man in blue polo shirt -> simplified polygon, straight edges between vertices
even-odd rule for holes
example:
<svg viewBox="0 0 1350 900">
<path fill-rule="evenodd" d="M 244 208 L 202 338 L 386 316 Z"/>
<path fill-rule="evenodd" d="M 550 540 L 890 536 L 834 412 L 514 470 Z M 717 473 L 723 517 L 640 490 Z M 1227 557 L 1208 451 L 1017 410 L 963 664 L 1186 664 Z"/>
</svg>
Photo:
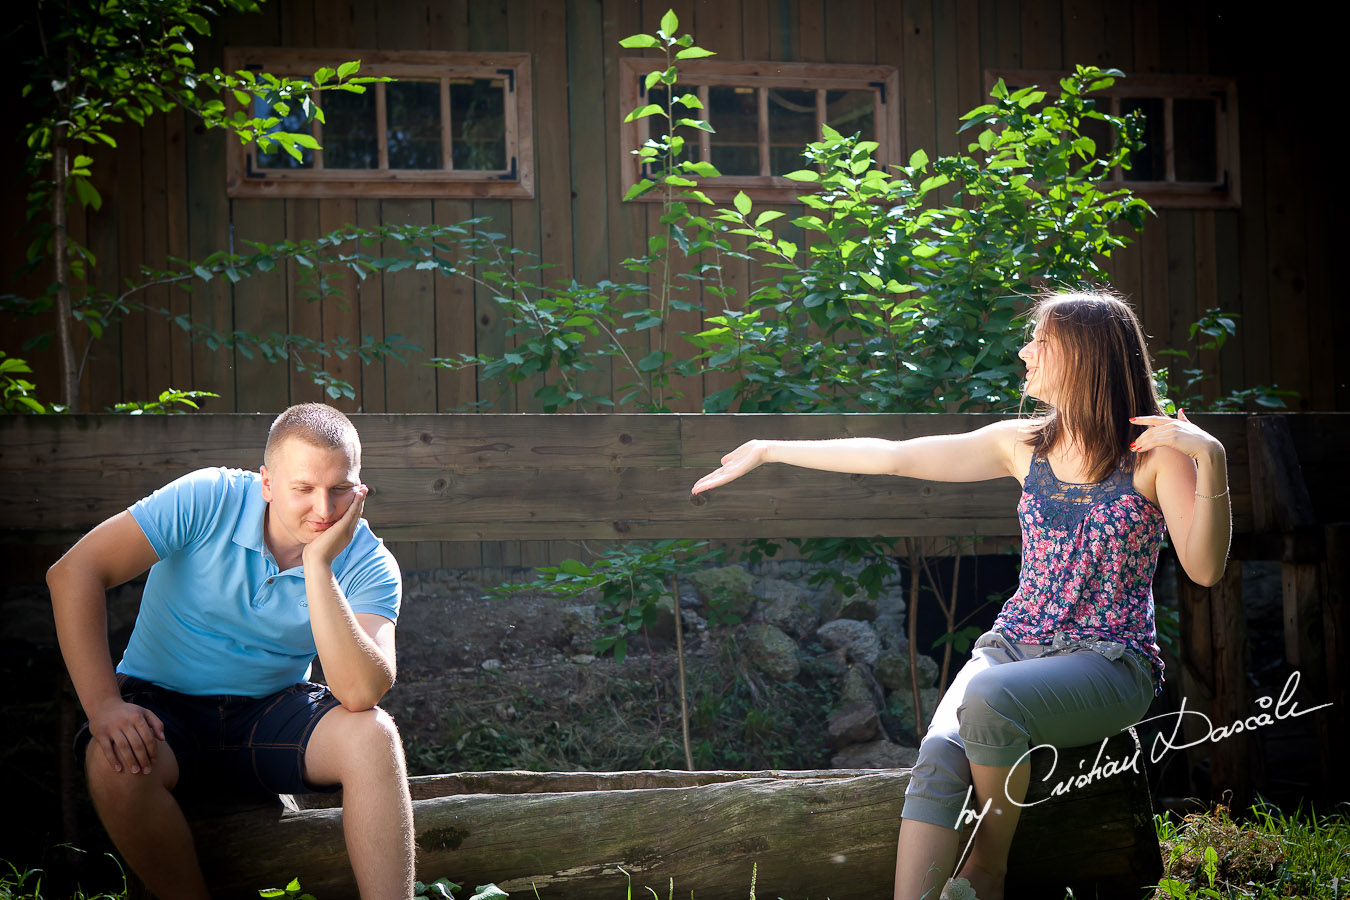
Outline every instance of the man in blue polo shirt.
<svg viewBox="0 0 1350 900">
<path fill-rule="evenodd" d="M 412 815 L 401 743 L 393 720 L 377 705 L 395 679 L 395 630 L 402 585 L 396 561 L 361 517 L 367 489 L 360 481 L 360 441 L 351 420 L 324 404 L 303 404 L 284 411 L 271 426 L 260 472 L 208 468 L 184 476 L 94 528 L 47 573 L 62 652 L 88 720 L 76 740 L 99 816 L 127 862 L 158 898 L 209 898 L 179 799 L 206 788 L 275 794 L 344 789 L 344 836 L 362 897 L 405 900 L 413 894 Z M 114 671 L 107 645 L 105 591 L 150 569 L 130 645 Z M 328 685 L 309 684 L 310 666 L 317 655 Z"/>
</svg>

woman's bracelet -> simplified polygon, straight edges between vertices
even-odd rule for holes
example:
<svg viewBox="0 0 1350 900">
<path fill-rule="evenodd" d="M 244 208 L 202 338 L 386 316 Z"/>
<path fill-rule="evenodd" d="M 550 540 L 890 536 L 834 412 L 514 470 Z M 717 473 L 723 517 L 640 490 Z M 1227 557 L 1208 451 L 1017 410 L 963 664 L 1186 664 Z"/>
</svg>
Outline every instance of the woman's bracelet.
<svg viewBox="0 0 1350 900">
<path fill-rule="evenodd" d="M 1229 494 L 1229 487 L 1226 487 L 1224 491 L 1213 496 L 1200 494 L 1198 490 L 1194 492 L 1197 498 L 1209 500 L 1219 499 Z"/>
</svg>

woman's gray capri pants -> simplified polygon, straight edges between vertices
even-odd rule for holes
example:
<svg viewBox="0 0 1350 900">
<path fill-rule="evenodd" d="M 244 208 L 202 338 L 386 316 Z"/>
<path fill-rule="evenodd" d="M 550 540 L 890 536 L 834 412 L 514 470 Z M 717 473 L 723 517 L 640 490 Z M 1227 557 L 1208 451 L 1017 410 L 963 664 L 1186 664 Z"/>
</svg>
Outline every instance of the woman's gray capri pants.
<svg viewBox="0 0 1350 900">
<path fill-rule="evenodd" d="M 1090 745 L 1138 722 L 1150 704 L 1155 691 L 1147 661 L 1117 644 L 1097 642 L 1097 651 L 1080 642 L 1069 642 L 1057 637 L 1057 647 L 1013 642 L 993 630 L 976 641 L 971 660 L 961 669 L 939 704 L 921 745 L 906 793 L 902 817 L 955 829 L 971 783 L 970 764 L 1011 768 L 1034 745 L 1050 744 L 1060 748 Z"/>
</svg>

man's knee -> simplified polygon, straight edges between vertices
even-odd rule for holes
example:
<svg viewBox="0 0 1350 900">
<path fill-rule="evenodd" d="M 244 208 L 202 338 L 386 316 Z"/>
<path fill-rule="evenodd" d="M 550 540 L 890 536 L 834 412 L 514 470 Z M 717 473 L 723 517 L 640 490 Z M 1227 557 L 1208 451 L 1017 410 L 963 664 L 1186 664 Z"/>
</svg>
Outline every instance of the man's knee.
<svg viewBox="0 0 1350 900">
<path fill-rule="evenodd" d="M 166 743 L 161 742 L 157 745 L 155 758 L 148 773 L 133 773 L 124 765 L 120 771 L 116 770 L 104 751 L 98 744 L 91 742 L 85 752 L 85 772 L 90 794 L 101 813 L 129 807 L 128 801 L 155 792 L 172 790 L 178 779 L 177 761 Z"/>
<path fill-rule="evenodd" d="M 404 766 L 401 738 L 395 721 L 386 711 L 379 707 L 354 713 L 338 706 L 326 714 L 317 727 L 310 743 L 310 749 L 332 759 L 344 770 L 353 766 L 366 771 L 376 768 L 392 767 L 401 773 Z"/>
</svg>

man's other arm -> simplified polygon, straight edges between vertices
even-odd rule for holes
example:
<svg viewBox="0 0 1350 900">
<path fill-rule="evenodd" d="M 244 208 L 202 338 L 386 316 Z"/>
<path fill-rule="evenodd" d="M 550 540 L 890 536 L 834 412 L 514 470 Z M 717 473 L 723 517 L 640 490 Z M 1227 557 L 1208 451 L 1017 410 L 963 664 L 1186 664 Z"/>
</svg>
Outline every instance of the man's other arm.
<svg viewBox="0 0 1350 900">
<path fill-rule="evenodd" d="M 163 724 L 149 711 L 122 700 L 115 676 L 107 635 L 106 591 L 147 571 L 157 560 L 157 555 L 138 523 L 126 510 L 105 521 L 83 537 L 48 570 L 47 581 L 50 590 L 58 638 L 65 663 L 90 724 L 91 734 L 117 772 L 125 766 L 133 773 L 148 773 L 154 760 L 156 741 L 163 739 Z"/>
</svg>

